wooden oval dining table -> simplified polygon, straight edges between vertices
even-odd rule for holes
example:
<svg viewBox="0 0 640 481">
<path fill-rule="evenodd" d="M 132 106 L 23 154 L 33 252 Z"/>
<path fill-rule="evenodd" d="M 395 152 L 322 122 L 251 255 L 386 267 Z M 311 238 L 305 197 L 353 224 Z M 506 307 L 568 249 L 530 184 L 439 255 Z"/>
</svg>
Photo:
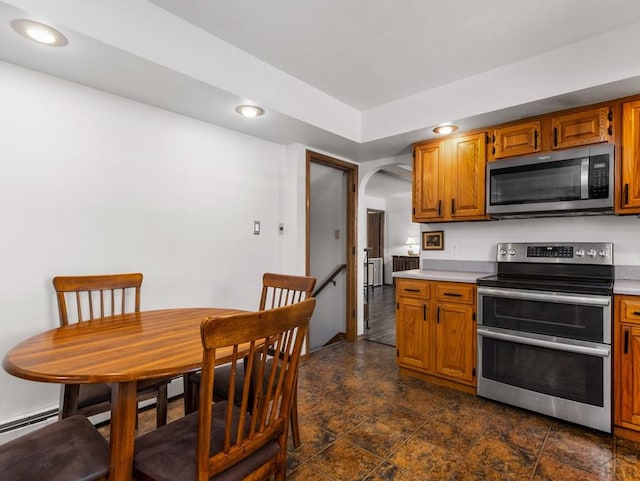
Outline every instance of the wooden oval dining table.
<svg viewBox="0 0 640 481">
<path fill-rule="evenodd" d="M 93 383 L 110 383 L 112 387 L 110 434 L 110 468 L 109 479 L 113 481 L 131 481 L 132 474 L 137 406 L 137 382 L 142 380 L 177 376 L 200 369 L 202 361 L 202 347 L 200 333 L 200 324 L 205 318 L 235 314 L 243 311 L 233 309 L 213 308 L 179 308 L 132 313 L 96 319 L 53 329 L 34 336 L 18 344 L 7 353 L 3 361 L 3 367 L 10 374 L 28 380 L 52 383 L 76 384 Z M 225 352 L 218 352 L 221 364 L 228 361 Z"/>
</svg>

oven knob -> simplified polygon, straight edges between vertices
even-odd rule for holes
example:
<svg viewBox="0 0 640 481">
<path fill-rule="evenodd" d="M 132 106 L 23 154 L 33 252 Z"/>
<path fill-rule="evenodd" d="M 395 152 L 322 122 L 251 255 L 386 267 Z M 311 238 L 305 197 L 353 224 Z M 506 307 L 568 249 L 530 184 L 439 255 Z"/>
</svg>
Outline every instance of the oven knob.
<svg viewBox="0 0 640 481">
<path fill-rule="evenodd" d="M 516 254 L 516 251 L 513 249 L 509 249 L 508 253 L 512 256 Z"/>
<path fill-rule="evenodd" d="M 505 249 L 500 249 L 500 251 L 499 252 L 501 256 L 505 256 L 507 254 L 507 250 Z"/>
<path fill-rule="evenodd" d="M 596 251 L 595 249 L 590 249 L 587 251 L 587 255 L 590 257 L 595 257 L 597 252 Z"/>
<path fill-rule="evenodd" d="M 579 249 L 575 252 L 576 256 L 581 257 L 585 255 L 585 253 L 584 249 Z"/>
<path fill-rule="evenodd" d="M 602 249 L 599 251 L 599 255 L 602 257 L 607 257 L 609 253 L 607 249 Z"/>
</svg>

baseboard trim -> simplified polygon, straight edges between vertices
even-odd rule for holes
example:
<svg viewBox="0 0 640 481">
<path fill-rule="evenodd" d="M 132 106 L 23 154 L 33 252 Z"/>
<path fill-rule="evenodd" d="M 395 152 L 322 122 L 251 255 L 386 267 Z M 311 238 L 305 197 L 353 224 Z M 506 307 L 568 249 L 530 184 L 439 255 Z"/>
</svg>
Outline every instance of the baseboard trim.
<svg viewBox="0 0 640 481">
<path fill-rule="evenodd" d="M 52 418 L 57 417 L 59 413 L 59 409 L 56 408 L 43 411 L 14 420 L 0 425 L 0 434 L 3 434 L 46 421 Z"/>
</svg>

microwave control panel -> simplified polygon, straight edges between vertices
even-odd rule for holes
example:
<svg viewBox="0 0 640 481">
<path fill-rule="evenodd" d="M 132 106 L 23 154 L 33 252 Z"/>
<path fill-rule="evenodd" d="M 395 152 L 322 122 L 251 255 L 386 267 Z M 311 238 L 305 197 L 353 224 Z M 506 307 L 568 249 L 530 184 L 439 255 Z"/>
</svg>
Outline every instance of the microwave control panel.
<svg viewBox="0 0 640 481">
<path fill-rule="evenodd" d="M 607 160 L 607 156 L 597 155 L 589 159 L 589 199 L 597 199 L 609 197 L 609 163 Z"/>
</svg>

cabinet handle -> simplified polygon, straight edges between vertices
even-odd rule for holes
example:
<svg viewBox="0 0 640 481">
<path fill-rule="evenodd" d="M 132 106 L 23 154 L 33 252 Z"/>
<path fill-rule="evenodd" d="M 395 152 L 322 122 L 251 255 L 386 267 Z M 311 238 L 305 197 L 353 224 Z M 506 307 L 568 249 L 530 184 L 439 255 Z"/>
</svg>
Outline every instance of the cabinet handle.
<svg viewBox="0 0 640 481">
<path fill-rule="evenodd" d="M 423 320 L 425 321 L 427 320 L 426 305 L 427 304 L 423 305 Z"/>
<path fill-rule="evenodd" d="M 629 203 L 629 185 L 630 184 L 626 183 L 624 189 L 624 197 L 623 202 L 625 205 Z"/>
<path fill-rule="evenodd" d="M 640 311 L 634 311 L 633 314 L 635 316 L 640 316 Z"/>
<path fill-rule="evenodd" d="M 556 127 L 554 127 L 554 134 L 553 132 L 554 138 L 554 146 L 558 147 L 558 128 Z"/>
<path fill-rule="evenodd" d="M 458 293 L 454 293 L 446 292 L 442 295 L 453 297 L 462 297 L 462 294 Z"/>
<path fill-rule="evenodd" d="M 414 292 L 416 293 L 421 291 L 418 289 L 412 288 L 414 289 L 406 288 L 403 290 L 406 292 Z"/>
<path fill-rule="evenodd" d="M 627 330 L 625 330 L 624 341 L 624 354 L 628 354 L 629 336 L 629 331 Z"/>
<path fill-rule="evenodd" d="M 494 145 L 492 148 L 492 155 L 495 155 L 496 149 Z"/>
<path fill-rule="evenodd" d="M 452 215 L 455 214 L 455 199 L 452 198 L 451 201 L 451 211 Z"/>
<path fill-rule="evenodd" d="M 609 126 L 607 130 L 609 136 L 612 136 L 613 132 L 613 127 L 611 126 Z"/>
<path fill-rule="evenodd" d="M 442 200 L 438 200 L 438 216 L 442 215 L 441 214 L 442 208 Z"/>
<path fill-rule="evenodd" d="M 537 150 L 538 148 L 538 132 L 536 129 L 534 132 L 534 150 Z"/>
<path fill-rule="evenodd" d="M 440 321 L 440 308 L 438 305 L 437 310 L 437 323 L 441 322 Z"/>
</svg>

